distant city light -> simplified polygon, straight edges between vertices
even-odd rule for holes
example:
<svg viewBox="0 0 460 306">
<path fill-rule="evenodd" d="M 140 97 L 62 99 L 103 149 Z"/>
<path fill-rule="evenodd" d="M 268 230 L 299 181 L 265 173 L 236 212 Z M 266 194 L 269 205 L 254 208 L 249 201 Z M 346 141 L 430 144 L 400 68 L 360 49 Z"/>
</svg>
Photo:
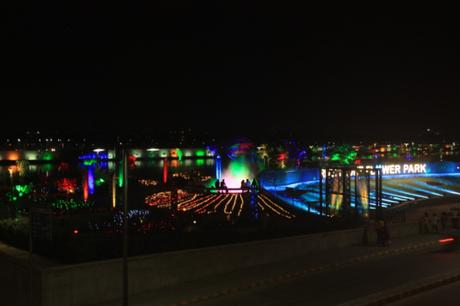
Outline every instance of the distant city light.
<svg viewBox="0 0 460 306">
<path fill-rule="evenodd" d="M 147 151 L 152 152 L 158 151 L 161 149 L 157 148 L 150 148 L 148 149 L 147 150 Z"/>
<path fill-rule="evenodd" d="M 106 150 L 101 148 L 97 148 L 92 151 L 97 153 L 105 151 Z"/>
</svg>

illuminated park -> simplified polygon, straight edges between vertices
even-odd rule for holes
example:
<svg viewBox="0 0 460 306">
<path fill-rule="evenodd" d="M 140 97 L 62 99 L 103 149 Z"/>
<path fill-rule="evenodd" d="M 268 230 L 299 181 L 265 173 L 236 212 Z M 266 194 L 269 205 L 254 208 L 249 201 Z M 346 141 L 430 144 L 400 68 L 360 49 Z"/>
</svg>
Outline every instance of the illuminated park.
<svg viewBox="0 0 460 306">
<path fill-rule="evenodd" d="M 0 151 L 0 242 L 21 250 L 28 250 L 58 265 L 83 264 L 120 258 L 124 253 L 130 256 L 152 256 L 185 251 L 211 250 L 215 247 L 239 247 L 248 243 L 263 243 L 320 234 L 360 231 L 362 227 L 383 217 L 388 222 L 400 222 L 404 207 L 414 207 L 432 199 L 449 199 L 460 195 L 460 159 L 456 144 L 442 144 L 433 149 L 433 145 L 402 144 L 396 145 L 379 144 L 363 145 L 333 144 L 313 145 L 290 142 L 280 143 L 257 143 L 246 138 L 237 138 L 222 143 L 199 147 L 105 147 L 100 145 L 80 150 L 62 150 L 54 148 L 17 149 Z M 125 249 L 120 248 L 121 242 L 129 236 Z"/>
<path fill-rule="evenodd" d="M 256 144 L 244 137 L 222 147 L 184 148 L 151 148 L 129 149 L 126 157 L 130 232 L 156 237 L 181 234 L 185 237 L 190 234 L 203 236 L 203 244 L 213 244 L 220 239 L 211 236 L 227 235 L 233 232 L 244 240 L 253 238 L 242 236 L 241 231 L 259 232 L 257 237 L 332 229 L 342 226 L 352 226 L 370 217 L 378 209 L 382 209 L 417 200 L 460 194 L 460 163 L 453 161 L 423 162 L 423 156 L 418 156 L 406 146 L 382 146 L 375 149 L 349 146 L 285 147 Z M 55 247 L 70 237 L 82 243 L 91 233 L 114 238 L 121 232 L 123 216 L 124 169 L 121 150 L 97 148 L 70 158 L 55 150 L 35 151 L 1 151 L 0 179 L 2 184 L 0 204 L 4 215 L 26 224 L 31 214 L 45 215 L 54 226 L 49 232 L 37 234 L 40 240 Z M 12 222 L 6 222 L 1 233 L 5 240 L 16 241 L 7 234 Z M 172 241 L 165 246 L 171 250 L 177 247 Z M 153 247 L 144 251 L 153 252 L 163 250 Z M 396 152 L 388 156 L 382 154 L 388 151 Z M 181 247 L 194 247 L 184 242 Z"/>
<path fill-rule="evenodd" d="M 195 306 L 409 305 L 460 305 L 460 161 L 459 98 L 460 43 L 457 10 L 430 5 L 427 13 L 364 6 L 343 8 L 326 2 L 268 3 L 220 1 L 211 4 L 200 1 L 137 1 L 118 6 L 79 1 L 52 5 L 42 2 L 9 1 L 3 12 L 0 132 L 0 306 Z"/>
</svg>

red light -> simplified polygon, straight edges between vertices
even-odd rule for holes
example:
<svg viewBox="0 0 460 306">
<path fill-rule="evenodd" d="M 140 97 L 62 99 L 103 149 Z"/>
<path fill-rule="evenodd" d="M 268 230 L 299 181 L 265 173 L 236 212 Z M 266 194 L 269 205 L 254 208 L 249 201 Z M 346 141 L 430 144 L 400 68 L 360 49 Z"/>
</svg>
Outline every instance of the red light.
<svg viewBox="0 0 460 306">
<path fill-rule="evenodd" d="M 449 238 L 447 238 L 438 240 L 438 241 L 440 245 L 444 245 L 452 243 L 455 239 L 451 237 Z"/>
<path fill-rule="evenodd" d="M 78 228 L 77 230 L 76 228 L 73 232 L 74 235 L 77 235 L 79 232 Z"/>
<path fill-rule="evenodd" d="M 167 160 L 168 159 L 164 158 L 163 163 L 163 183 L 166 184 L 168 179 L 168 165 Z"/>
<path fill-rule="evenodd" d="M 137 159 L 137 157 L 133 155 L 129 155 L 128 159 L 130 163 L 134 163 Z"/>
</svg>

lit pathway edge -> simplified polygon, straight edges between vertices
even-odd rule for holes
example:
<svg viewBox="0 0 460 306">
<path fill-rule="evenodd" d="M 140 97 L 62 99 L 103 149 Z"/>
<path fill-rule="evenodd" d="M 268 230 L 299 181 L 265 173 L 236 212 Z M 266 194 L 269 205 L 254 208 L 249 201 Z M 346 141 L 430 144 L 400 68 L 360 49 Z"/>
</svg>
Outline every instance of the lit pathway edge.
<svg viewBox="0 0 460 306">
<path fill-rule="evenodd" d="M 338 306 L 373 306 L 389 304 L 433 289 L 459 281 L 460 281 L 460 269 L 455 271 L 428 277 L 417 281 L 411 282 L 401 286 L 377 293 L 341 304 Z"/>
<path fill-rule="evenodd" d="M 320 272 L 351 265 L 374 259 L 407 253 L 437 246 L 439 241 L 435 240 L 426 242 L 414 244 L 394 249 L 390 249 L 359 256 L 341 261 L 335 262 L 329 264 L 310 267 L 296 272 L 282 274 L 236 287 L 223 289 L 217 292 L 181 301 L 177 303 L 171 304 L 171 306 L 187 305 L 194 304 L 229 295 L 249 290 L 268 286 L 302 277 L 310 273 Z M 381 303 L 374 303 L 373 300 L 368 300 L 364 298 L 350 303 L 341 304 L 342 306 L 355 305 L 381 305 Z M 458 273 L 460 280 L 460 269 Z"/>
</svg>

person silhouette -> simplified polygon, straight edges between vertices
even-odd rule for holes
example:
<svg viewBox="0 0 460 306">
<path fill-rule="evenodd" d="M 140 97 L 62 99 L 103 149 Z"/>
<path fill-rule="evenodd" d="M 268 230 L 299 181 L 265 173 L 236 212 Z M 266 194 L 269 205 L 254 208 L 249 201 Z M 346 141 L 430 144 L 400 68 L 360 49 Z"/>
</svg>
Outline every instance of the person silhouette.
<svg viewBox="0 0 460 306">
<path fill-rule="evenodd" d="M 246 189 L 249 190 L 251 186 L 251 184 L 249 180 L 250 179 L 246 179 L 245 186 L 246 184 Z"/>
<path fill-rule="evenodd" d="M 220 185 L 222 190 L 225 190 L 225 193 L 228 193 L 228 189 L 227 187 L 224 179 L 223 178 Z"/>
</svg>

